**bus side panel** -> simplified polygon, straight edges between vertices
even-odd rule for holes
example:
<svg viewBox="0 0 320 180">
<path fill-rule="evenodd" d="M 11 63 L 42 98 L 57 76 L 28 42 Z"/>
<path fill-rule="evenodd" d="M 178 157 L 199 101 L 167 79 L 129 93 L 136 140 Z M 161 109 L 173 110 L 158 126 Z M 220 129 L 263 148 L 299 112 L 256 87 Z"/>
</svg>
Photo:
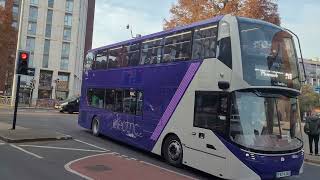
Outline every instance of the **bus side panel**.
<svg viewBox="0 0 320 180">
<path fill-rule="evenodd" d="M 94 72 L 90 71 L 84 82 L 85 90 L 82 95 L 79 120 L 79 124 L 83 127 L 87 128 L 91 128 L 92 117 L 96 115 L 101 120 L 103 125 L 102 130 L 102 134 L 109 136 L 113 138 L 146 150 L 151 151 L 156 142 L 150 138 L 154 132 L 178 88 L 186 74 L 189 68 L 195 61 L 186 61 L 184 62 L 177 62 L 168 64 L 136 67 L 130 68 L 107 70 L 109 71 L 98 71 Z M 102 109 L 95 109 L 87 106 L 86 90 L 89 88 L 103 88 L 118 89 L 116 88 L 129 89 L 131 88 L 143 91 L 143 116 L 132 116 L 120 113 L 109 112 Z"/>
</svg>

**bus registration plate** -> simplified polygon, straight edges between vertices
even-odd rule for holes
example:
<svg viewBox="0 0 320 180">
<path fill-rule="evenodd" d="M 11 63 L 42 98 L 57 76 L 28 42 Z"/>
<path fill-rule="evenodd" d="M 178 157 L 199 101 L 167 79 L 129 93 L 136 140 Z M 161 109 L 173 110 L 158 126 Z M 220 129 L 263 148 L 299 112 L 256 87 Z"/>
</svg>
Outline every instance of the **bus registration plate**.
<svg viewBox="0 0 320 180">
<path fill-rule="evenodd" d="M 277 172 L 276 174 L 276 178 L 279 178 L 291 176 L 291 171 L 283 171 L 281 172 Z"/>
</svg>

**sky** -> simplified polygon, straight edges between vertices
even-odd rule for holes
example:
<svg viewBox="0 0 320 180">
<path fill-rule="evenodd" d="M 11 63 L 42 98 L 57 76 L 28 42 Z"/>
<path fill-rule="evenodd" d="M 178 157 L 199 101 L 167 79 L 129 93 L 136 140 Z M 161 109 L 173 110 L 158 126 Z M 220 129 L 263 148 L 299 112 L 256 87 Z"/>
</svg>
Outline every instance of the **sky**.
<svg viewBox="0 0 320 180">
<path fill-rule="evenodd" d="M 178 1 L 176 0 L 107 0 L 96 0 L 96 7 L 93 40 L 93 48 L 102 46 L 126 40 L 131 38 L 131 32 L 125 28 L 129 23 L 135 36 L 137 34 L 145 35 L 161 31 L 163 30 L 164 19 L 170 17 L 169 11 L 172 5 Z M 320 0 L 278 0 L 279 10 L 281 21 L 281 26 L 290 29 L 298 35 L 300 39 L 304 58 L 320 58 L 320 46 L 318 46 L 320 39 Z"/>
</svg>

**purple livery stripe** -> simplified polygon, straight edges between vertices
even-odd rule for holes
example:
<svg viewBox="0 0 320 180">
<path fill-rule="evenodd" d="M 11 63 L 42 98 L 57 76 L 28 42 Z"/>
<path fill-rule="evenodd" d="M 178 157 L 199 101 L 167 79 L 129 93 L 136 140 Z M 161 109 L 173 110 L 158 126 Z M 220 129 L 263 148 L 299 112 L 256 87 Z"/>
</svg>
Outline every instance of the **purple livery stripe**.
<svg viewBox="0 0 320 180">
<path fill-rule="evenodd" d="M 177 90 L 174 95 L 165 111 L 159 122 L 152 135 L 150 139 L 154 140 L 154 141 L 158 139 L 161 133 L 172 115 L 178 104 L 183 95 L 190 83 L 200 65 L 199 61 L 198 63 L 192 63 L 188 69 L 188 70 L 185 75 Z"/>
</svg>

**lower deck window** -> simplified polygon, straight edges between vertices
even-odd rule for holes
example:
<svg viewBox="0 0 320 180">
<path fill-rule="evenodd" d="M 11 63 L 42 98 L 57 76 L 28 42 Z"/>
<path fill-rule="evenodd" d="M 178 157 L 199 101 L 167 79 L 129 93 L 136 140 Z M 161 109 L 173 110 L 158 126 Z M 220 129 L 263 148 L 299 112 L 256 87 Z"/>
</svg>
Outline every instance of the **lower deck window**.
<svg viewBox="0 0 320 180">
<path fill-rule="evenodd" d="M 104 106 L 104 102 L 105 90 L 101 89 L 90 89 L 88 92 L 88 104 L 93 107 L 99 108 L 103 108 Z"/>
<path fill-rule="evenodd" d="M 143 101 L 143 92 L 141 91 L 129 89 L 89 89 L 88 94 L 87 92 L 88 98 L 88 104 L 93 107 L 99 108 L 103 108 L 110 111 L 115 112 L 136 115 L 142 115 Z"/>
</svg>

